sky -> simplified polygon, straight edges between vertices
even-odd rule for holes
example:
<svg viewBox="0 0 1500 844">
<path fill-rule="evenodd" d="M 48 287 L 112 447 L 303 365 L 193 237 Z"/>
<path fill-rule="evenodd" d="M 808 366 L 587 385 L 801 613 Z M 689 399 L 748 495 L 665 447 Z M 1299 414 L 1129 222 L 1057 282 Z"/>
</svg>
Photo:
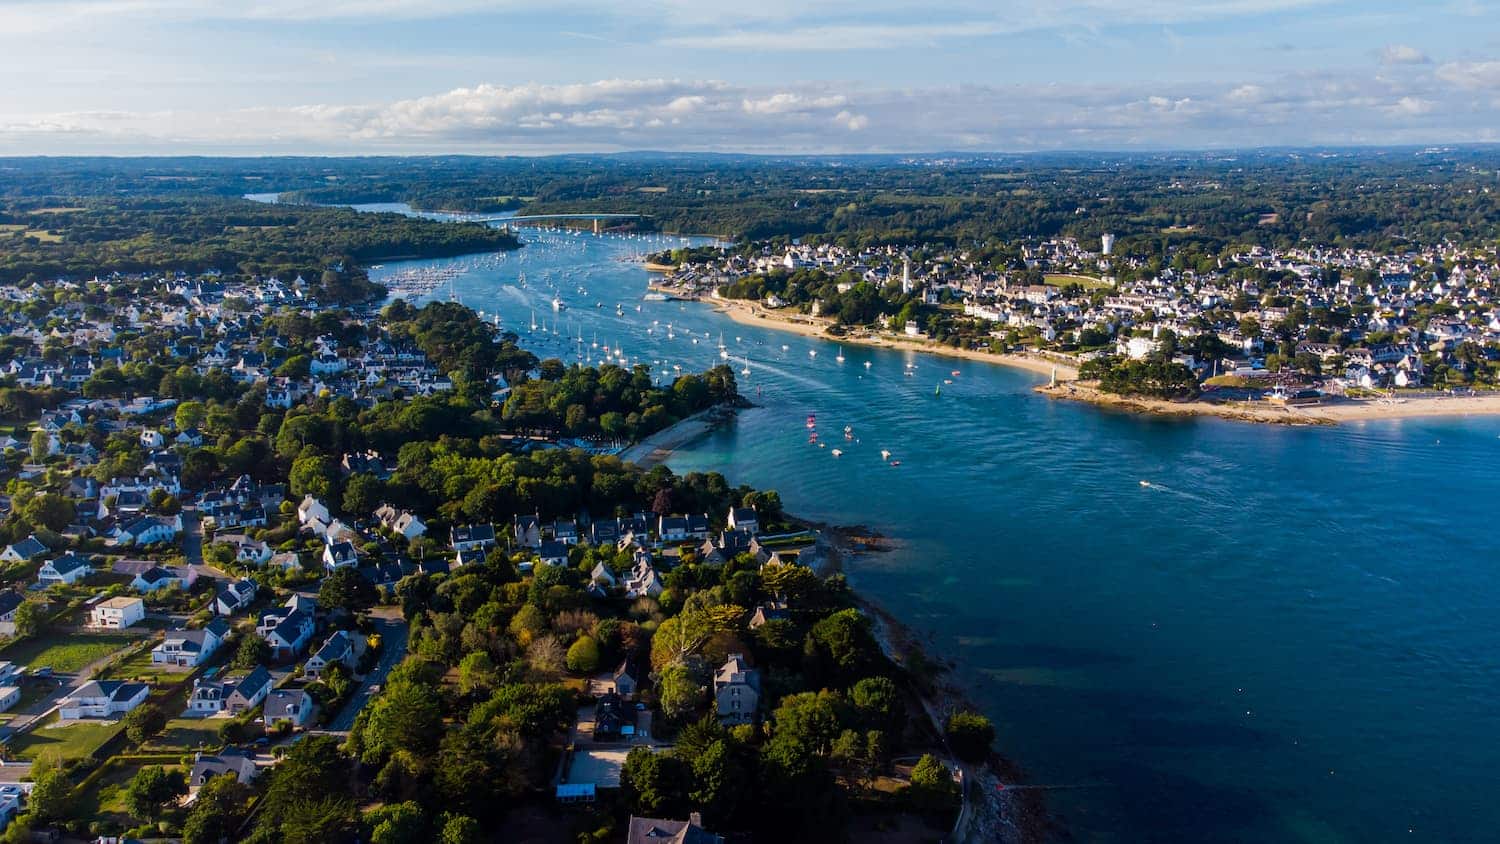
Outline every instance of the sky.
<svg viewBox="0 0 1500 844">
<path fill-rule="evenodd" d="M 1313 0 L 635 0 L 0 0 L 0 155 L 545 153 L 640 150 L 800 153 L 1180 149 L 1500 142 L 1500 0 L 1334 2 Z"/>
</svg>

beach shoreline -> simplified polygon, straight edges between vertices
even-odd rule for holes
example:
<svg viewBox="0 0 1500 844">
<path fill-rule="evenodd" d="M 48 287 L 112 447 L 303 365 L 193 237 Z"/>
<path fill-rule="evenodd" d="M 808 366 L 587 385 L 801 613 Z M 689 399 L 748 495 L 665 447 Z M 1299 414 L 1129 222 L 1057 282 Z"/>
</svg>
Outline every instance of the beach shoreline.
<svg viewBox="0 0 1500 844">
<path fill-rule="evenodd" d="M 1243 422 L 1297 426 L 1332 425 L 1355 422 L 1434 417 L 1500 416 L 1500 394 L 1469 396 L 1429 396 L 1391 399 L 1350 399 L 1329 396 L 1316 405 L 1286 406 L 1265 401 L 1212 402 L 1203 400 L 1181 401 L 1107 393 L 1088 383 L 1072 381 L 1053 385 L 1041 385 L 1034 388 L 1036 392 L 1057 400 L 1081 402 L 1108 409 L 1167 417 L 1211 417 Z"/>
<path fill-rule="evenodd" d="M 708 434 L 735 415 L 737 408 L 725 405 L 719 405 L 685 418 L 649 436 L 619 452 L 617 456 L 623 461 L 635 463 L 647 469 L 653 468 L 666 462 L 675 451 Z"/>
<path fill-rule="evenodd" d="M 712 304 L 716 310 L 739 324 L 764 326 L 846 345 L 919 352 L 944 357 L 987 363 L 1025 370 L 1040 375 L 1051 376 L 1054 372 L 1059 380 L 1071 380 L 1077 378 L 1077 368 L 1071 364 L 1046 358 L 1014 354 L 1003 354 L 951 347 L 927 340 L 894 336 L 857 334 L 833 335 L 826 333 L 832 322 L 799 314 L 795 319 L 746 302 L 714 298 L 698 300 Z"/>
<path fill-rule="evenodd" d="M 1412 418 L 1484 416 L 1500 416 L 1500 393 L 1466 396 L 1421 396 L 1367 399 L 1351 399 L 1329 396 L 1317 405 L 1285 406 L 1263 401 L 1216 402 L 1203 400 L 1177 401 L 1106 393 L 1091 385 L 1079 382 L 1077 365 L 1039 355 L 1002 354 L 950 347 L 926 340 L 888 335 L 833 335 L 826 333 L 831 321 L 800 314 L 791 316 L 767 309 L 755 303 L 699 297 L 736 323 L 762 326 L 852 346 L 909 351 L 1016 368 L 1057 379 L 1055 383 L 1040 384 L 1033 388 L 1037 393 L 1057 400 L 1076 401 L 1125 412 L 1168 417 L 1210 417 L 1250 423 L 1302 426 Z"/>
</svg>

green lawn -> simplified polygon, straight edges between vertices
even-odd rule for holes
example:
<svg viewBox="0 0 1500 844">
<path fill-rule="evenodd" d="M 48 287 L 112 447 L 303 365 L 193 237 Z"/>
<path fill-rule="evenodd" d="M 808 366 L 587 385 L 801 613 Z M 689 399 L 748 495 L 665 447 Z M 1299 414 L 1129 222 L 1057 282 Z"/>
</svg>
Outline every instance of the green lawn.
<svg viewBox="0 0 1500 844">
<path fill-rule="evenodd" d="M 1103 288 L 1109 288 L 1113 287 L 1099 278 L 1069 274 L 1044 274 L 1044 281 L 1045 285 L 1060 287 L 1076 284 L 1086 289 Z"/>
<path fill-rule="evenodd" d="M 109 762 L 109 769 L 86 788 L 77 794 L 73 813 L 77 816 L 100 820 L 112 820 L 126 826 L 134 825 L 136 820 L 131 817 L 124 803 L 125 790 L 128 784 L 145 765 L 119 764 L 117 759 Z M 167 770 L 185 770 L 181 765 L 161 765 Z"/>
<path fill-rule="evenodd" d="M 144 649 L 139 653 L 109 669 L 101 676 L 106 679 L 131 680 L 156 684 L 174 684 L 182 681 L 191 673 L 191 669 L 181 669 L 171 670 L 166 666 L 153 664 L 150 649 Z"/>
<path fill-rule="evenodd" d="M 124 633 L 88 634 L 70 634 L 62 637 L 57 634 L 44 633 L 19 642 L 5 649 L 0 657 L 28 667 L 50 666 L 55 672 L 72 673 L 97 660 L 110 655 L 135 642 L 140 641 L 140 637 Z"/>
<path fill-rule="evenodd" d="M 50 717 L 47 724 L 15 737 L 10 743 L 8 756 L 13 759 L 32 761 L 43 755 L 54 755 L 61 759 L 73 759 L 87 757 L 123 729 L 123 722 L 109 723 L 77 722 L 61 727 L 53 726 L 57 721 L 55 715 Z"/>
<path fill-rule="evenodd" d="M 169 721 L 163 732 L 149 741 L 142 749 L 147 752 L 174 751 L 189 753 L 205 746 L 216 749 L 223 746 L 223 742 L 219 735 L 219 728 L 226 723 L 226 719 L 197 719 L 177 718 Z"/>
</svg>

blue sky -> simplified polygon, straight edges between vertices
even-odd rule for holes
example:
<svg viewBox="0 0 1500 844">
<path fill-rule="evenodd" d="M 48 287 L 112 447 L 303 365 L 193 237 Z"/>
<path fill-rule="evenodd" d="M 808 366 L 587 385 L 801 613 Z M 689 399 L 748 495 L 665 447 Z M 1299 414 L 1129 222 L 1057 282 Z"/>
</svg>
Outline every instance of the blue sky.
<svg viewBox="0 0 1500 844">
<path fill-rule="evenodd" d="M 661 0 L 654 2 L 464 0 L 0 0 L 0 153 L 268 153 L 547 152 L 642 149 L 796 152 L 1185 148 L 1275 145 L 1500 142 L 1500 6 L 1493 2 L 1355 3 L 1314 0 L 1056 0 L 916 2 L 912 0 Z"/>
</svg>

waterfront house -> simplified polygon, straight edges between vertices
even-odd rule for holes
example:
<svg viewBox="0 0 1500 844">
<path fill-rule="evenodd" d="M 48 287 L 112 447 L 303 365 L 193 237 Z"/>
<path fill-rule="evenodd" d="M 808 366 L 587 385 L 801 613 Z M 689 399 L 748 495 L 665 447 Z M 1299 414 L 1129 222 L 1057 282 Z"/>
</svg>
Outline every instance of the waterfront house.
<svg viewBox="0 0 1500 844">
<path fill-rule="evenodd" d="M 733 530 L 740 531 L 746 534 L 753 535 L 759 532 L 758 514 L 754 509 L 741 507 L 734 507 L 729 510 L 727 522 L 728 527 Z"/>
<path fill-rule="evenodd" d="M 90 611 L 88 627 L 102 629 L 123 630 L 145 619 L 146 610 L 144 601 L 138 597 L 119 596 L 107 599 L 94 606 Z"/>
<path fill-rule="evenodd" d="M 63 699 L 59 705 L 58 717 L 63 720 L 94 719 L 106 719 L 124 715 L 146 700 L 149 693 L 149 686 L 145 684 L 108 680 L 92 680 L 77 689 L 74 693 Z"/>
<path fill-rule="evenodd" d="M 728 726 L 753 723 L 757 714 L 760 695 L 760 678 L 758 670 L 750 667 L 741 654 L 729 654 L 725 664 L 715 672 L 713 686 L 717 714 L 720 722 Z"/>
</svg>

